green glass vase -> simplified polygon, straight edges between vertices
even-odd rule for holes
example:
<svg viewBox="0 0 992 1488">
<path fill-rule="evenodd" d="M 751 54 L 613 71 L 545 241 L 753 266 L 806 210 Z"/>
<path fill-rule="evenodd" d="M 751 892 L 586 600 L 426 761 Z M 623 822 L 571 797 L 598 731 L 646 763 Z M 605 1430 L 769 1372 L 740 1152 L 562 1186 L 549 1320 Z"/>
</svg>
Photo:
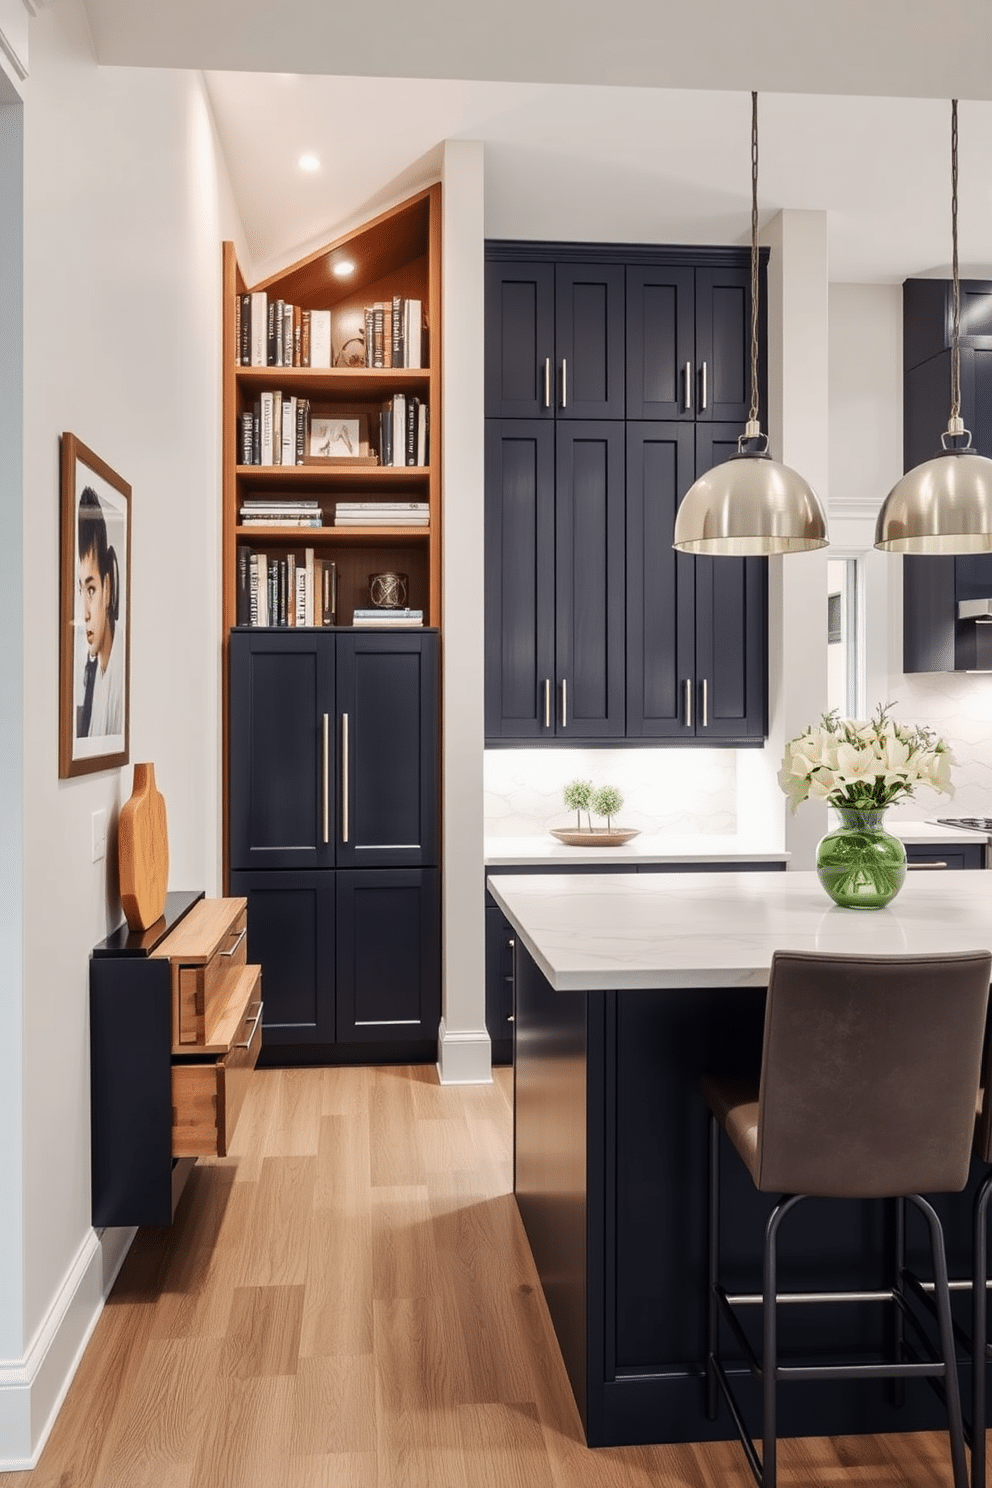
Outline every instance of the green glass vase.
<svg viewBox="0 0 992 1488">
<path fill-rule="evenodd" d="M 906 874 L 906 851 L 901 841 L 883 829 L 884 811 L 838 808 L 841 826 L 823 837 L 817 847 L 816 861 L 818 877 L 828 895 L 840 906 L 855 909 L 878 909 L 889 903 L 902 887 Z"/>
</svg>

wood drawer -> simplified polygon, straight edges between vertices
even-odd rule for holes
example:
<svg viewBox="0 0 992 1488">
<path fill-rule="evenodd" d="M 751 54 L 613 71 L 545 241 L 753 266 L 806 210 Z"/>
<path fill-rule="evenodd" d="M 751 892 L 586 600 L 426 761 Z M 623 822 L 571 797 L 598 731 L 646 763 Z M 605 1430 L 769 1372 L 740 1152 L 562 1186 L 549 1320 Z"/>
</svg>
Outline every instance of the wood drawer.
<svg viewBox="0 0 992 1488">
<path fill-rule="evenodd" d="M 172 1016 L 172 1046 L 174 1054 L 192 1050 L 193 1046 L 209 1046 L 215 1042 L 214 1027 L 224 1013 L 227 1000 L 227 978 L 232 970 L 246 964 L 247 908 L 243 897 L 200 901 L 173 934 L 164 941 L 156 954 L 169 957 L 171 965 Z"/>
<path fill-rule="evenodd" d="M 217 1024 L 217 1033 L 224 1036 L 209 1048 L 216 1058 L 172 1063 L 172 1149 L 173 1157 L 226 1156 L 247 1088 L 248 1079 L 257 1062 L 262 1040 L 261 1023 L 262 1010 L 260 968 L 254 965 L 231 969 L 223 981 L 228 996 Z"/>
</svg>

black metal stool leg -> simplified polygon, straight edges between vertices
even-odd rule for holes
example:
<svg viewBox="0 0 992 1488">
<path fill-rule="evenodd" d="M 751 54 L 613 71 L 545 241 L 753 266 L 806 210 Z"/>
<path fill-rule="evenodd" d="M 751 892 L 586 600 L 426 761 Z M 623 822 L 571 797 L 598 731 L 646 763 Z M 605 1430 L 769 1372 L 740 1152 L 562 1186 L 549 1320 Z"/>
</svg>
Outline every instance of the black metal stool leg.
<svg viewBox="0 0 992 1488">
<path fill-rule="evenodd" d="M 972 1327 L 972 1427 L 971 1478 L 972 1488 L 986 1488 L 986 1385 L 988 1354 L 987 1299 L 988 1257 L 988 1209 L 992 1188 L 992 1171 L 976 1191 L 973 1218 Z"/>
<path fill-rule="evenodd" d="M 709 1183 L 708 1250 L 707 1330 L 706 1389 L 706 1415 L 709 1420 L 717 1419 L 719 1394 L 715 1362 L 718 1349 L 719 1307 L 715 1289 L 719 1278 L 719 1237 L 720 1125 L 711 1113 L 709 1125 Z"/>
<path fill-rule="evenodd" d="M 910 1199 L 925 1216 L 930 1233 L 934 1281 L 934 1300 L 937 1312 L 940 1349 L 945 1366 L 944 1377 L 954 1488 L 967 1488 L 968 1481 L 966 1468 L 959 1385 L 943 1234 L 938 1216 L 930 1204 L 919 1195 L 910 1195 Z"/>
</svg>

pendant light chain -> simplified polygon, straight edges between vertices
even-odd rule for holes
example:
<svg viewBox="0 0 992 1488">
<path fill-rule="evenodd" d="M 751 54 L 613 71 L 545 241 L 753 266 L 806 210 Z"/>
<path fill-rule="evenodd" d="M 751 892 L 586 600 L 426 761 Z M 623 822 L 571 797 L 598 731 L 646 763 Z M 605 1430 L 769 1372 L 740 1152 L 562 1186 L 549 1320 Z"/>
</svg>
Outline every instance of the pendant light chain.
<svg viewBox="0 0 992 1488">
<path fill-rule="evenodd" d="M 752 90 L 751 167 L 752 201 L 751 218 L 751 353 L 750 362 L 751 384 L 751 397 L 749 423 L 754 426 L 758 419 L 758 202 L 757 193 L 758 171 L 758 93 Z"/>
<path fill-rule="evenodd" d="M 953 422 L 960 418 L 961 389 L 960 384 L 960 306 L 957 211 L 958 205 L 958 101 L 954 98 L 951 105 L 951 169 L 952 191 L 951 197 L 952 217 L 952 345 L 951 368 L 951 427 L 957 427 Z"/>
</svg>

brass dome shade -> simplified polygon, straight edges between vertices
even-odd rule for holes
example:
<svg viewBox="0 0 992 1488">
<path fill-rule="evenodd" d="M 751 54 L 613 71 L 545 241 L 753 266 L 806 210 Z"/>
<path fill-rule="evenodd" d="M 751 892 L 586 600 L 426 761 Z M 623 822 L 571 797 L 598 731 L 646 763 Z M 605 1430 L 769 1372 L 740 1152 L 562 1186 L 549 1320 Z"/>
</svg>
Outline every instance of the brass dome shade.
<svg viewBox="0 0 992 1488">
<path fill-rule="evenodd" d="M 876 523 L 875 548 L 901 553 L 942 555 L 992 552 L 992 461 L 970 447 L 944 453 L 911 469 L 895 485 L 882 506 Z"/>
<path fill-rule="evenodd" d="M 738 441 L 738 453 L 704 474 L 690 487 L 677 510 L 672 547 L 687 553 L 715 556 L 763 556 L 807 551 L 827 545 L 826 524 L 818 499 L 806 481 L 792 469 L 775 461 L 767 454 L 767 437 L 762 434 L 758 417 L 759 393 L 758 368 L 758 228 L 757 175 L 758 157 L 757 92 L 752 92 L 751 165 L 751 266 L 750 409 L 745 431 Z M 761 442 L 764 448 L 745 448 Z"/>
<path fill-rule="evenodd" d="M 702 555 L 757 556 L 808 551 L 827 545 L 826 522 L 815 492 L 796 471 L 772 459 L 766 452 L 740 451 L 699 478 L 687 492 L 676 514 L 673 546 L 680 551 Z"/>
</svg>

